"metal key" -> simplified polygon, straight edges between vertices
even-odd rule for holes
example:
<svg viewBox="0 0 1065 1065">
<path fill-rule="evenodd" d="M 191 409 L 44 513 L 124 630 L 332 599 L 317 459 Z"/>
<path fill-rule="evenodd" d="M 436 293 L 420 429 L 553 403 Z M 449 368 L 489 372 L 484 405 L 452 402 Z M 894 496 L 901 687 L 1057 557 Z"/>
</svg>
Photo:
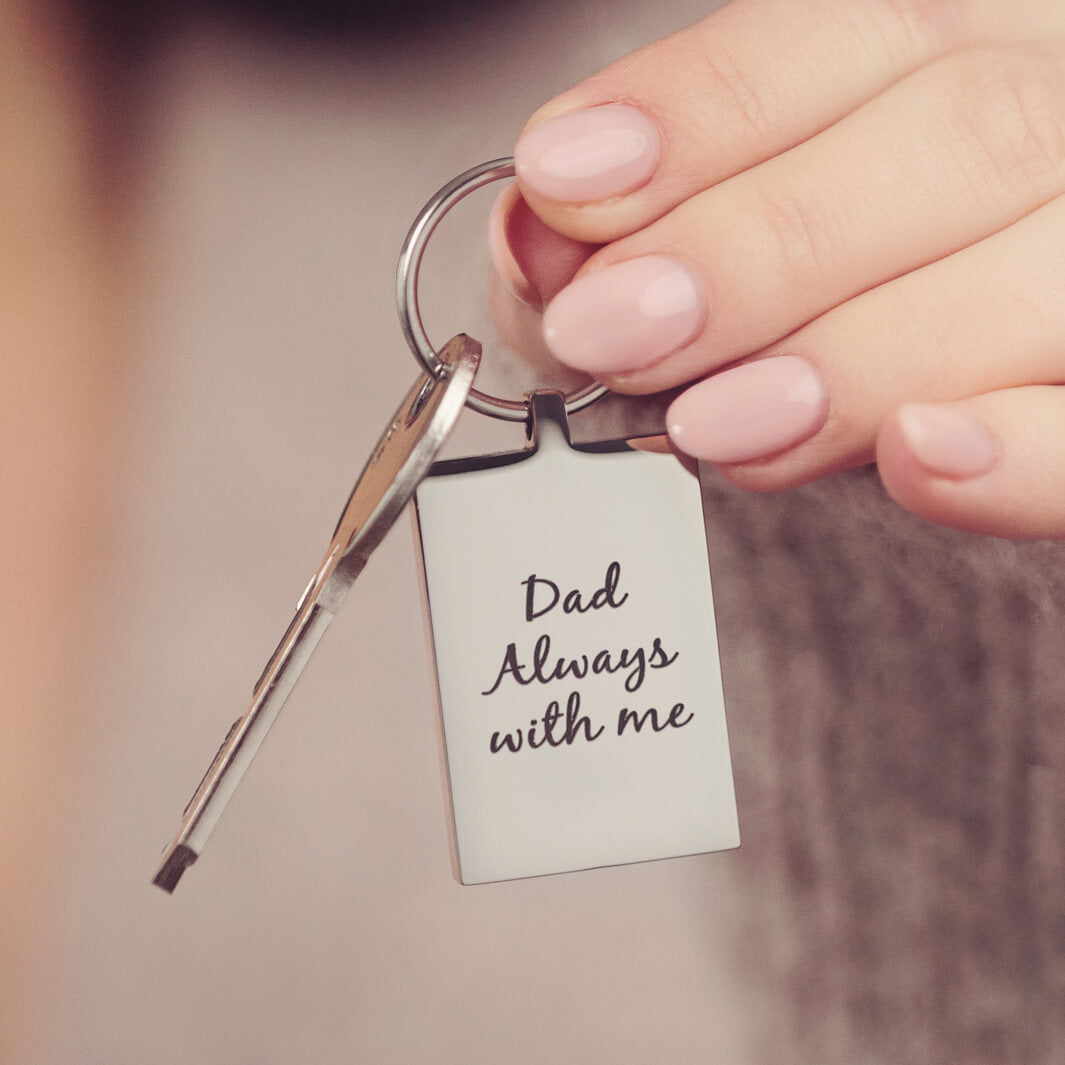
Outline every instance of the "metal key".
<svg viewBox="0 0 1065 1065">
<path fill-rule="evenodd" d="M 406 397 L 367 462 L 345 506 L 323 560 L 297 604 L 295 615 L 255 686 L 251 705 L 231 728 L 183 814 L 181 829 L 166 849 L 153 883 L 172 893 L 186 868 L 197 859 L 214 827 L 342 601 L 372 553 L 398 517 L 439 452 L 467 400 L 481 355 L 480 343 L 460 333 L 437 353 L 440 364 L 435 375 L 422 374 Z"/>
</svg>

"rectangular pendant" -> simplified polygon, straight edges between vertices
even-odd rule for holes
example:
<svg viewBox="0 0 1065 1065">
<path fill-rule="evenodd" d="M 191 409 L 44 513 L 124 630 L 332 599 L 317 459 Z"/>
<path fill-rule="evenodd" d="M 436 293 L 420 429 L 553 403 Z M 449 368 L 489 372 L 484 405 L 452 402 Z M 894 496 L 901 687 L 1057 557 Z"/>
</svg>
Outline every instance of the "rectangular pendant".
<svg viewBox="0 0 1065 1065">
<path fill-rule="evenodd" d="M 739 838 L 700 493 L 697 481 L 670 457 L 629 450 L 571 447 L 561 397 L 545 392 L 531 396 L 533 445 L 521 452 L 437 463 L 416 491 L 415 512 L 427 613 L 434 652 L 458 876 L 465 885 L 736 848 Z"/>
</svg>

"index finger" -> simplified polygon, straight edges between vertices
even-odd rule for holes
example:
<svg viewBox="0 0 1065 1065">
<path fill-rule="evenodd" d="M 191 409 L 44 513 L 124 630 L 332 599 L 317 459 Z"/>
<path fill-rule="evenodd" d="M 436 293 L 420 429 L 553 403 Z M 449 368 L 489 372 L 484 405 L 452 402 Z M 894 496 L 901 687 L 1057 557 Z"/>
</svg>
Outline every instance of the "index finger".
<svg viewBox="0 0 1065 1065">
<path fill-rule="evenodd" d="M 579 240 L 603 243 L 642 228 L 694 194 L 784 151 L 826 128 L 906 74 L 950 51 L 991 38 L 1000 41 L 1029 39 L 1065 22 L 1065 6 L 1058 0 L 1021 0 L 1003 20 L 1000 0 L 816 0 L 736 0 L 698 24 L 625 57 L 551 101 L 533 116 L 514 150 L 517 172 L 525 200 L 550 227 Z"/>
</svg>

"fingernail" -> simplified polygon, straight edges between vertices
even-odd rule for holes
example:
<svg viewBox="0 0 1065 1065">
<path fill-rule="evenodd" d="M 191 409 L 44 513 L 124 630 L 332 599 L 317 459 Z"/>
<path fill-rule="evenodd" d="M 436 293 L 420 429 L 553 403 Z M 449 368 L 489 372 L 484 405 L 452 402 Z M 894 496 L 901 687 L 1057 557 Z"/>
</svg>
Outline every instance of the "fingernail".
<svg viewBox="0 0 1065 1065">
<path fill-rule="evenodd" d="M 488 229 L 490 257 L 497 274 L 509 291 L 518 299 L 533 306 L 539 306 L 541 301 L 538 294 L 515 257 L 507 232 L 507 223 L 519 196 L 517 185 L 512 183 L 505 188 L 496 199 L 490 212 Z"/>
<path fill-rule="evenodd" d="M 775 356 L 723 371 L 692 387 L 675 400 L 667 412 L 667 429 L 675 444 L 688 455 L 714 463 L 739 463 L 771 456 L 808 439 L 824 425 L 828 412 L 828 391 L 819 373 L 805 359 L 794 356 Z"/>
<path fill-rule="evenodd" d="M 660 157 L 660 139 L 655 125 L 637 109 L 622 104 L 609 104 L 569 113 L 549 120 L 535 127 L 518 140 L 514 154 L 517 177 L 529 188 L 544 197 L 567 203 L 591 203 L 627 193 L 646 183 L 654 173 Z"/>
<path fill-rule="evenodd" d="M 988 472 L 994 466 L 997 455 L 995 441 L 987 430 L 975 420 L 953 409 L 935 405 L 911 404 L 900 409 L 898 420 L 904 440 L 917 460 L 931 473 L 948 478 L 963 480 L 980 476 Z"/>
<path fill-rule="evenodd" d="M 555 356 L 562 362 L 593 374 L 623 373 L 642 367 L 684 346 L 698 335 L 708 318 L 707 300 L 700 279 L 679 263 L 664 256 L 646 256 L 614 265 L 571 283 L 548 305 L 544 317 L 544 339 Z"/>
</svg>

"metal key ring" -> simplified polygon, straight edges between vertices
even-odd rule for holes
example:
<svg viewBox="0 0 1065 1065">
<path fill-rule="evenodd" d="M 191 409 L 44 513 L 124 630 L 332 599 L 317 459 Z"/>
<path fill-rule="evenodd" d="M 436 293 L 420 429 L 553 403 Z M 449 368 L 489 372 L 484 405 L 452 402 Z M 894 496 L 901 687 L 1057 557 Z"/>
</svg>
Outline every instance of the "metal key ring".
<svg viewBox="0 0 1065 1065">
<path fill-rule="evenodd" d="M 426 245 L 442 219 L 453 206 L 473 192 L 492 182 L 513 177 L 515 172 L 512 158 L 502 158 L 481 164 L 456 177 L 437 192 L 421 210 L 407 234 L 400 253 L 396 282 L 397 307 L 402 330 L 414 355 L 433 377 L 440 378 L 446 369 L 429 340 L 422 321 L 418 300 L 419 272 Z M 529 414 L 528 400 L 513 401 L 495 397 L 472 388 L 465 405 L 485 415 L 509 421 L 526 421 Z M 571 414 L 586 407 L 608 392 L 606 387 L 594 382 L 566 398 L 566 412 Z"/>
</svg>

